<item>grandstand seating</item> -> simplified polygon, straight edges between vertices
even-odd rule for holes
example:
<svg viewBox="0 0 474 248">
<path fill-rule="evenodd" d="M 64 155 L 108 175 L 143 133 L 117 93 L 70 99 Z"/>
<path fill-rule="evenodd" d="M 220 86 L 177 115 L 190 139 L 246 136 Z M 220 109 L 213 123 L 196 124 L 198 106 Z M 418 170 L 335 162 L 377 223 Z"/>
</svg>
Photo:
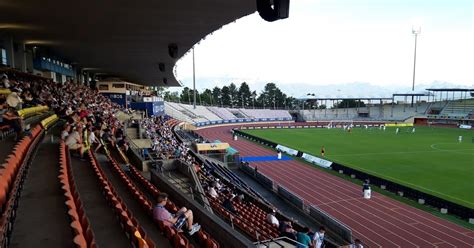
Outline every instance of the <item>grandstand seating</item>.
<svg viewBox="0 0 474 248">
<path fill-rule="evenodd" d="M 280 110 L 260 109 L 240 109 L 245 115 L 251 118 L 275 118 L 273 119 L 280 118 L 291 118 L 291 116 L 288 111 L 284 110 Z"/>
<path fill-rule="evenodd" d="M 221 119 L 226 120 L 230 120 L 237 119 L 237 117 L 233 114 L 227 108 L 211 107 L 207 107 L 208 109 L 216 115 L 220 117 Z"/>
<path fill-rule="evenodd" d="M 290 119 L 292 118 L 288 111 L 284 110 L 258 109 L 237 109 L 213 107 L 196 106 L 195 110 L 192 105 L 177 103 L 165 102 L 165 112 L 170 116 L 176 119 L 192 123 L 200 123 L 216 121 L 244 119 Z"/>
<path fill-rule="evenodd" d="M 451 115 L 466 116 L 474 112 L 474 99 L 466 99 L 464 100 L 450 101 L 443 109 L 440 114 L 441 115 Z"/>
<path fill-rule="evenodd" d="M 81 248 L 92 247 L 96 247 L 95 239 L 87 218 L 79 195 L 76 189 L 75 181 L 70 169 L 71 165 L 68 156 L 68 152 L 65 144 L 61 141 L 60 146 L 60 173 L 59 178 L 64 195 L 66 199 L 65 204 L 68 210 L 68 214 L 71 222 L 70 226 L 75 236 L 73 241 L 76 246 Z"/>
<path fill-rule="evenodd" d="M 130 174 L 133 179 L 139 184 L 150 194 L 155 198 L 157 197 L 160 192 L 154 185 L 141 175 L 139 171 L 134 167 L 130 165 Z M 167 226 L 162 223 L 158 220 L 158 225 L 161 232 L 163 232 L 168 239 L 175 245 L 177 241 L 175 240 L 182 240 L 185 244 L 189 243 L 186 238 L 179 233 L 172 227 Z M 201 229 L 197 234 L 198 239 L 198 243 L 203 247 L 210 248 L 218 248 L 219 244 L 213 239 L 211 237 L 208 233 Z M 121 178 L 125 181 L 127 185 L 133 187 L 134 183 L 122 172 L 118 166 L 115 160 L 109 156 L 111 162 L 117 173 L 122 174 Z M 178 209 L 175 204 L 170 200 L 165 207 L 172 213 L 176 213 Z M 142 192 L 142 197 L 145 201 L 150 202 L 150 200 L 146 200 Z M 139 193 L 139 189 L 135 188 L 134 191 Z M 149 211 L 153 211 L 151 207 Z"/>
<path fill-rule="evenodd" d="M 90 162 L 101 187 L 103 190 L 103 194 L 110 206 L 113 210 L 120 224 L 126 235 L 129 239 L 133 247 L 155 247 L 155 243 L 147 238 L 146 234 L 143 229 L 133 216 L 134 215 L 130 212 L 125 204 L 117 194 L 114 189 L 112 185 L 107 178 L 102 170 L 98 165 L 98 163 L 93 153 L 89 150 L 88 154 Z"/>
<path fill-rule="evenodd" d="M 6 247 L 8 246 L 16 213 L 20 191 L 24 182 L 25 173 L 28 161 L 32 153 L 32 148 L 36 146 L 42 135 L 43 131 L 39 125 L 32 129 L 31 137 L 27 136 L 23 137 L 15 146 L 10 155 L 8 155 L 5 161 L 0 168 L 0 211 L 1 215 L 0 220 L 0 247 Z"/>
</svg>

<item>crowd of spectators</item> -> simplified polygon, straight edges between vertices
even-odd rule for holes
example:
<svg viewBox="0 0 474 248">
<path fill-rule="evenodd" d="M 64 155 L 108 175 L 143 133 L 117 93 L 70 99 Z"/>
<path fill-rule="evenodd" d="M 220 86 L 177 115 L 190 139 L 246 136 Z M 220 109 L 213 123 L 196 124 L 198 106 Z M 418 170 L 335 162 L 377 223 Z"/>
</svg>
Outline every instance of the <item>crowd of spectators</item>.
<svg viewBox="0 0 474 248">
<path fill-rule="evenodd" d="M 11 90 L 8 95 L 0 95 L 0 124 L 8 124 L 14 128 L 19 139 L 24 134 L 25 128 L 23 121 L 16 112 L 20 109 L 40 105 L 48 105 L 57 115 L 66 120 L 61 133 L 61 137 L 70 150 L 78 151 L 78 156 L 83 157 L 85 151 L 92 148 L 97 152 L 102 148 L 102 141 L 106 144 L 119 147 L 125 151 L 129 149 L 125 128 L 115 115 L 120 110 L 128 111 L 113 103 L 107 98 L 99 94 L 97 90 L 91 89 L 85 86 L 71 83 L 55 83 L 50 80 L 40 79 L 30 80 L 26 79 L 14 80 L 4 73 L 0 76 L 1 80 L 0 88 Z M 214 174 L 212 168 L 199 164 L 189 151 L 185 143 L 179 142 L 172 132 L 172 126 L 168 124 L 169 118 L 165 116 L 149 117 L 142 119 L 140 124 L 144 128 L 146 137 L 151 140 L 153 152 L 157 154 L 160 159 L 167 159 L 174 158 L 194 167 L 208 196 L 214 198 L 223 197 L 222 206 L 235 215 L 239 215 L 232 201 L 241 201 L 246 204 L 250 204 L 241 190 L 234 186 L 222 183 Z M 280 230 L 280 235 L 296 240 L 305 246 L 320 248 L 324 242 L 325 228 L 321 227 L 315 234 L 307 226 L 298 232 L 294 229 L 291 221 L 279 221 L 276 216 L 276 211 L 272 210 L 267 216 L 267 221 Z M 163 208 L 167 201 L 167 195 L 160 194 L 154 213 L 155 218 L 173 224 L 185 224 L 190 234 L 194 233 L 201 227 L 197 224 L 193 224 L 193 218 L 192 211 L 183 208 L 175 214 L 171 214 Z M 358 239 L 353 247 L 362 247 Z"/>
</svg>

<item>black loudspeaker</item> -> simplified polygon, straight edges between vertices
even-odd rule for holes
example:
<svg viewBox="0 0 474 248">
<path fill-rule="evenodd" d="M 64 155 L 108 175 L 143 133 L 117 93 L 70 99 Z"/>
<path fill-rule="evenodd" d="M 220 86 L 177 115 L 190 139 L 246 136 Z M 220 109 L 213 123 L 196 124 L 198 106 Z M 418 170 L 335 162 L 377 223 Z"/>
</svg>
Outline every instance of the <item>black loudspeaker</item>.
<svg viewBox="0 0 474 248">
<path fill-rule="evenodd" d="M 260 16 L 265 20 L 271 22 L 281 19 L 284 19 L 289 17 L 289 10 L 290 0 L 256 0 L 257 2 L 257 9 L 259 13 Z M 273 3 L 273 9 L 272 6 L 272 1 Z"/>
<path fill-rule="evenodd" d="M 172 43 L 168 45 L 168 50 L 170 57 L 175 58 L 175 59 L 178 58 L 178 45 L 176 43 Z"/>
<path fill-rule="evenodd" d="M 159 63 L 158 66 L 160 71 L 163 72 L 165 71 L 165 64 L 163 63 Z"/>
</svg>

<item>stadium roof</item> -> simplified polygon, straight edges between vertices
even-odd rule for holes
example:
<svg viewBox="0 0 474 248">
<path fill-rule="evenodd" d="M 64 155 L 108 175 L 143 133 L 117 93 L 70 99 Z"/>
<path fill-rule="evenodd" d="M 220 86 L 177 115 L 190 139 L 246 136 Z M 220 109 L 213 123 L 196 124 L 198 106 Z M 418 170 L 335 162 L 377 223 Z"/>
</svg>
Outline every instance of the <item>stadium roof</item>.
<svg viewBox="0 0 474 248">
<path fill-rule="evenodd" d="M 430 94 L 428 93 L 419 93 L 413 92 L 415 93 L 395 93 L 394 92 L 393 97 L 398 96 L 430 96 Z"/>
<path fill-rule="evenodd" d="M 467 92 L 474 91 L 474 88 L 430 88 L 425 90 L 428 90 L 426 91 L 443 92 Z"/>
<path fill-rule="evenodd" d="M 85 0 L 75 1 L 53 0 L 0 0 L 0 33 L 5 33 L 13 36 L 15 40 L 23 41 L 28 45 L 48 46 L 54 52 L 75 64 L 109 74 L 116 75 L 124 79 L 148 85 L 163 85 L 163 79 L 167 77 L 167 86 L 179 86 L 173 73 L 176 61 L 181 57 L 196 43 L 210 33 L 233 21 L 256 11 L 256 0 L 227 0 L 223 1 L 207 0 L 192 1 L 184 0 L 164 0 L 156 1 L 142 0 L 128 1 L 106 0 Z M 173 43 L 177 45 L 177 55 L 174 59 L 169 55 L 168 46 Z M 164 63 L 165 68 L 164 72 L 159 71 L 159 63 Z"/>
</svg>

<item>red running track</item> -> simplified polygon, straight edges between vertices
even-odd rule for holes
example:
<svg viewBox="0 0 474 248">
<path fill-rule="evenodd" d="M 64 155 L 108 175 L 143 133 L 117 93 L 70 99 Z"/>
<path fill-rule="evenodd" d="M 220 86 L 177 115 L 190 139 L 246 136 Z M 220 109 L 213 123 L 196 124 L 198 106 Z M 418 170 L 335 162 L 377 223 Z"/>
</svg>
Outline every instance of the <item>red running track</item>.
<svg viewBox="0 0 474 248">
<path fill-rule="evenodd" d="M 317 206 L 347 225 L 352 229 L 354 238 L 360 238 L 367 246 L 375 247 L 474 247 L 474 231 L 465 228 L 377 193 L 373 192 L 371 200 L 362 199 L 361 186 L 316 169 L 304 163 L 294 160 L 289 161 L 265 162 L 253 163 L 258 165 L 258 170 L 271 178 L 277 183 L 289 189 L 304 199 L 306 203 Z M 197 131 L 201 136 L 211 140 L 217 139 L 226 142 L 239 151 L 242 156 L 256 156 L 275 155 L 276 152 L 241 138 L 237 141 L 233 140 L 230 132 L 231 126 L 201 129 Z"/>
</svg>

